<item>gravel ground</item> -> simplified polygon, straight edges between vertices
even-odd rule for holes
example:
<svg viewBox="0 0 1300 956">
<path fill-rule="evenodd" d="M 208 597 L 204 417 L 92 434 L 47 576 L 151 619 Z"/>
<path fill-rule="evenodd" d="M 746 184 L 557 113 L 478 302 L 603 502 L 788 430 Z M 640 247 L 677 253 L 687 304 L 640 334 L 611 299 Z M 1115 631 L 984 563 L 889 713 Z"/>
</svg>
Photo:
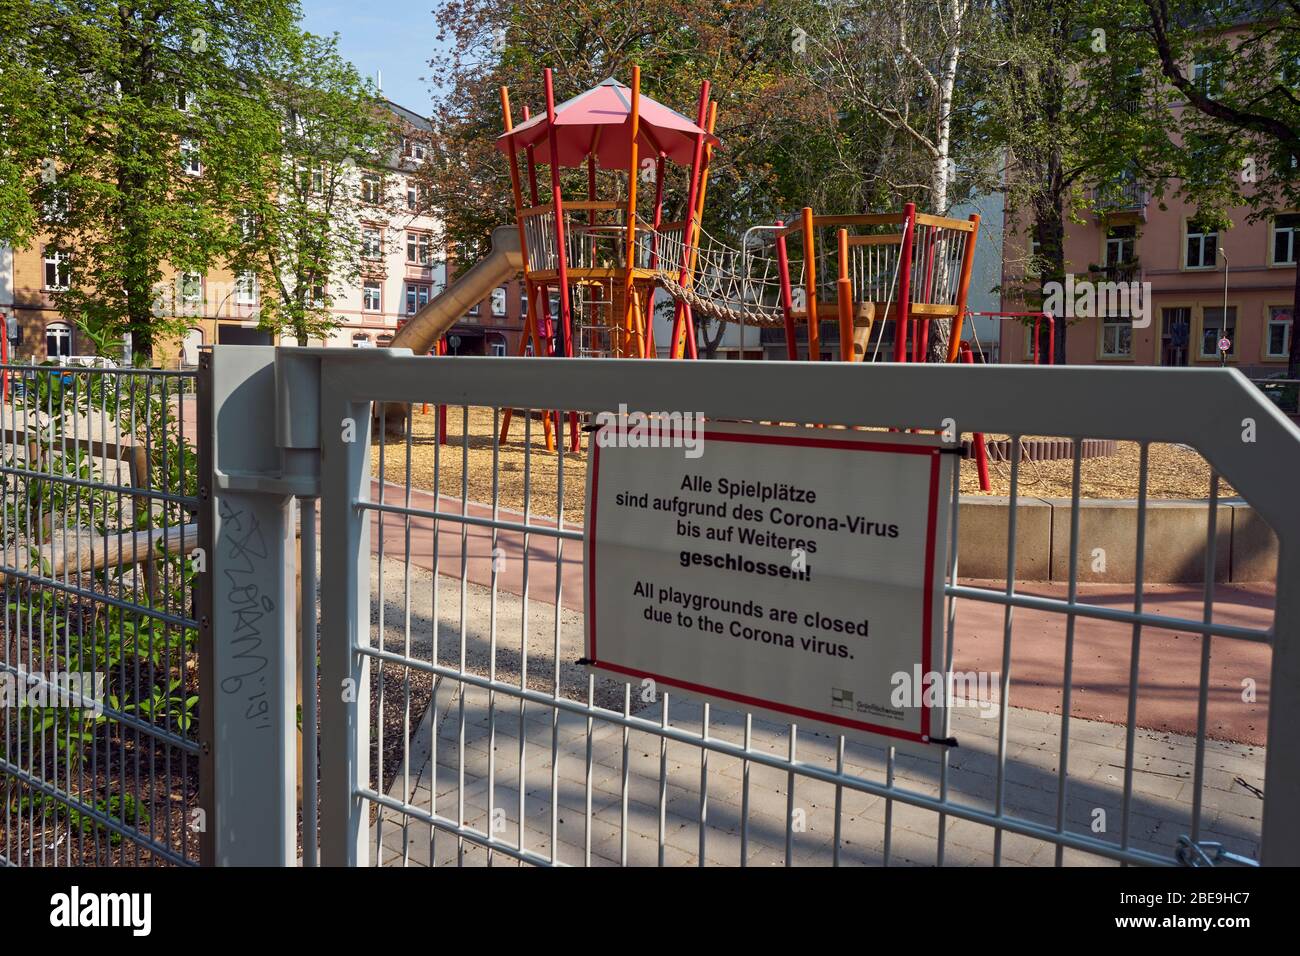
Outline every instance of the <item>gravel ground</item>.
<svg viewBox="0 0 1300 956">
<path fill-rule="evenodd" d="M 440 492 L 459 498 L 463 492 L 463 463 L 468 459 L 468 498 L 490 504 L 495 499 L 502 507 L 523 512 L 526 467 L 533 515 L 552 517 L 556 514 L 560 456 L 545 449 L 542 422 L 533 421 L 531 453 L 525 444 L 523 416 L 516 416 L 506 445 L 495 442 L 493 410 L 474 406 L 468 413 L 468 443 L 463 442 L 464 414 L 460 407 L 449 408 L 447 433 L 452 444 L 442 446 L 435 456 L 435 416 L 433 406 L 427 415 L 416 405 L 409 451 L 411 476 L 415 487 L 433 490 L 436 461 Z M 1183 446 L 1160 444 L 1150 446 L 1148 496 L 1155 499 L 1204 498 L 1209 494 L 1209 466 L 1198 453 Z M 1115 455 L 1082 461 L 1080 497 L 1099 499 L 1124 499 L 1137 497 L 1139 449 L 1135 443 L 1121 442 Z M 1071 497 L 1072 460 L 1050 462 L 1023 461 L 1020 471 L 1020 494 L 1054 498 Z M 582 451 L 563 455 L 564 511 L 566 521 L 583 522 L 586 479 L 586 433 L 582 434 Z M 383 477 L 401 483 L 406 482 L 408 446 L 405 438 L 396 438 L 383 446 Z M 990 463 L 991 495 L 1010 494 L 1010 463 Z M 962 461 L 961 493 L 980 494 L 975 462 Z M 380 445 L 372 446 L 373 474 L 380 475 Z M 493 454 L 497 454 L 499 485 L 493 488 Z M 1236 493 L 1226 482 L 1220 482 L 1221 497 Z"/>
</svg>

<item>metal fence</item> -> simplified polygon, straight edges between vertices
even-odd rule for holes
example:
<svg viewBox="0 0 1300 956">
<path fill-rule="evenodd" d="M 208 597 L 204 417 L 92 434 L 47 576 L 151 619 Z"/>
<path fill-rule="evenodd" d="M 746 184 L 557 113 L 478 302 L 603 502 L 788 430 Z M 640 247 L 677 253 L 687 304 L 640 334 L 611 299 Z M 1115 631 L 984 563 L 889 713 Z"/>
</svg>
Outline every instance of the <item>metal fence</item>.
<svg viewBox="0 0 1300 956">
<path fill-rule="evenodd" d="M 215 350 L 214 406 L 234 398 L 226 430 L 215 424 L 216 535 L 238 547 L 234 602 L 215 606 L 216 677 L 240 712 L 215 738 L 218 817 L 252 844 L 225 843 L 225 859 L 316 863 L 335 864 L 594 864 L 1275 863 L 1300 861 L 1300 754 L 1285 738 L 1300 715 L 1300 522 L 1289 477 L 1300 472 L 1300 434 L 1246 379 L 1229 370 L 891 366 L 413 358 L 401 353 L 280 350 L 278 362 L 249 350 Z M 1072 504 L 1057 536 L 1069 563 L 1069 584 L 1058 591 L 1017 580 L 1022 462 L 1008 463 L 1010 499 L 1002 527 L 959 528 L 957 484 L 951 490 L 951 556 L 961 534 L 999 535 L 1006 544 L 1006 580 L 974 583 L 947 569 L 947 655 L 969 654 L 997 679 L 981 710 L 952 707 L 949 729 L 962 745 L 933 760 L 829 737 L 590 674 L 582 664 L 583 452 L 546 453 L 541 406 L 584 415 L 618 408 L 695 411 L 716 419 L 936 430 L 952 418 L 961 431 L 1133 441 L 1138 555 L 1131 594 L 1093 591 L 1079 583 L 1091 554 L 1075 453 Z M 1190 600 L 1144 584 L 1149 525 L 1163 513 L 1148 497 L 1152 456 L 1169 442 L 1202 453 L 1206 466 L 1203 585 Z M 321 507 L 319 648 L 303 643 L 303 840 L 298 843 L 290 756 L 294 741 L 293 497 Z M 1223 481 L 1250 504 L 1278 536 L 1277 593 L 1245 594 L 1221 583 L 1219 539 L 1233 512 L 1220 504 Z M 267 594 L 256 642 L 262 686 L 276 687 L 268 709 L 249 708 L 249 669 L 224 652 L 254 576 Z M 314 634 L 315 541 L 302 565 L 303 634 Z M 272 759 L 275 795 L 232 783 Z M 1120 679 L 1101 684 L 1089 668 L 1106 657 L 1122 661 Z M 251 561 L 243 544 L 255 524 L 266 545 Z M 448 405 L 442 434 L 436 404 Z M 1109 699 L 1105 716 L 1087 709 Z"/>
<path fill-rule="evenodd" d="M 229 347 L 202 355 L 194 406 L 185 375 L 15 369 L 23 394 L 5 403 L 5 674 L 95 659 L 107 681 L 102 717 L 43 720 L 41 709 L 9 708 L 0 719 L 3 862 L 181 862 L 380 865 L 533 864 L 1205 864 L 1300 862 L 1300 753 L 1285 737 L 1300 715 L 1300 519 L 1289 478 L 1300 472 L 1300 432 L 1236 371 L 1199 370 L 438 358 L 396 352 Z M 1062 587 L 1022 582 L 1021 499 L 1034 496 L 1031 462 L 1007 463 L 1008 508 L 982 527 L 959 522 L 959 483 L 950 489 L 945 666 L 992 674 L 987 695 L 944 711 L 959 745 L 930 758 L 838 738 L 589 673 L 582 661 L 585 451 L 546 452 L 547 413 L 568 439 L 569 418 L 619 408 L 692 412 L 723 420 L 970 432 L 1132 442 L 1137 555 L 1132 592 L 1090 587 L 1086 565 L 1093 552 L 1077 441 L 1069 504 L 1052 527 L 1070 574 Z M 1171 444 L 1205 456 L 1204 583 L 1193 596 L 1146 585 L 1143 555 L 1167 527 L 1149 493 L 1154 464 Z M 1244 498 L 1277 537 L 1276 591 L 1223 585 L 1221 534 L 1237 516 L 1226 495 Z M 992 536 L 1007 548 L 1004 581 L 961 579 L 955 558 L 962 535 Z M 55 560 L 84 538 L 91 565 Z"/>
<path fill-rule="evenodd" d="M 204 818 L 198 795 L 198 668 L 191 551 L 197 546 L 194 380 L 192 373 L 76 367 L 6 365 L 0 368 L 0 471 L 5 489 L 0 521 L 0 865 L 145 865 L 197 863 Z"/>
</svg>

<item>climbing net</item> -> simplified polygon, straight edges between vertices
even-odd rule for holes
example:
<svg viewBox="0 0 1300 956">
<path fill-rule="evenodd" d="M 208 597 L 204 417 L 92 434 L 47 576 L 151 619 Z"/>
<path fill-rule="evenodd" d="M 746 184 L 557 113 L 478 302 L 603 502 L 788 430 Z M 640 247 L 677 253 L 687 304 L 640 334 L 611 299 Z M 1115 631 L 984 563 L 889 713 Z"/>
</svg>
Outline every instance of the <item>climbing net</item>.
<svg viewBox="0 0 1300 956">
<path fill-rule="evenodd" d="M 763 253 L 767 247 L 759 241 L 756 248 L 739 249 L 715 237 L 701 227 L 698 248 L 693 251 L 687 248 L 681 228 L 655 230 L 646 235 L 641 257 L 645 264 L 662 271 L 661 284 L 670 295 L 691 305 L 693 312 L 723 321 L 745 325 L 777 327 L 784 323 L 781 301 L 781 277 L 777 260 Z M 694 257 L 693 281 L 685 287 L 677 277 L 688 254 Z M 792 284 L 802 280 L 792 275 Z"/>
</svg>

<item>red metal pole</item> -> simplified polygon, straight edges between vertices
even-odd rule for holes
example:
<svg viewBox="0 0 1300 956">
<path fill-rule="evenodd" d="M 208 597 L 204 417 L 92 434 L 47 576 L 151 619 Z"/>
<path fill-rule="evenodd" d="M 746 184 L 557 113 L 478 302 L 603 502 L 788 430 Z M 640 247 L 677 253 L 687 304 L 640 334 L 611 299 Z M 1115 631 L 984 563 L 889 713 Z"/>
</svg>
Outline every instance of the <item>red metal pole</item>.
<svg viewBox="0 0 1300 956">
<path fill-rule="evenodd" d="M 1049 343 L 1048 364 L 1055 365 L 1054 332 L 1054 317 L 1049 314 L 1045 314 L 1048 325 L 1048 339 Z"/>
<path fill-rule="evenodd" d="M 896 327 L 895 362 L 905 362 L 907 334 L 910 317 L 910 304 L 911 284 L 910 280 L 912 252 L 915 224 L 915 203 L 907 203 L 904 208 L 904 231 L 900 251 L 898 294 L 899 296 Z"/>
<path fill-rule="evenodd" d="M 548 127 L 548 141 L 550 153 L 550 176 L 551 180 L 558 262 L 558 283 L 559 287 L 561 328 L 564 336 L 564 353 L 566 357 L 573 357 L 573 350 L 571 332 L 571 308 L 568 284 L 567 254 L 565 239 L 563 201 L 560 179 L 559 153 L 557 140 L 555 104 L 552 69 L 545 68 L 544 79 Z"/>
<path fill-rule="evenodd" d="M 701 133 L 696 135 L 686 207 L 686 217 L 683 227 L 683 260 L 678 282 L 684 286 L 688 278 L 690 267 L 690 253 L 694 230 L 696 201 L 702 164 L 705 135 Z M 687 304 L 679 300 L 675 310 L 670 357 L 681 358 L 684 349 L 683 337 L 685 330 Z M 707 118 L 708 96 L 710 83 L 706 80 L 701 83 L 697 112 L 697 126 L 703 131 Z"/>
<path fill-rule="evenodd" d="M 978 474 L 981 491 L 988 493 L 991 488 L 989 476 L 985 438 L 983 433 L 975 433 L 973 441 Z M 960 348 L 962 361 L 968 364 L 974 364 L 973 355 L 969 346 L 965 343 L 961 343 Z"/>
<path fill-rule="evenodd" d="M 548 125 L 548 141 L 550 153 L 550 165 L 558 260 L 558 281 L 560 297 L 561 329 L 564 339 L 564 357 L 573 357 L 573 347 L 570 297 L 568 283 L 567 253 L 565 243 L 564 216 L 557 137 L 555 126 L 556 120 L 553 75 L 551 68 L 544 70 L 544 79 Z M 576 452 L 579 442 L 577 414 L 570 411 L 571 449 Z"/>
<path fill-rule="evenodd" d="M 447 406 L 444 404 L 439 404 L 437 412 L 438 419 L 437 426 L 440 443 L 444 445 L 450 445 L 447 434 Z M 447 353 L 447 344 L 445 338 L 439 340 L 437 347 L 437 354 L 444 357 Z"/>
<path fill-rule="evenodd" d="M 788 360 L 797 360 L 797 348 L 796 331 L 793 315 L 793 298 L 785 233 L 778 232 L 776 242 L 777 257 L 780 280 L 780 290 L 785 329 Z M 779 228 L 784 226 L 783 220 L 776 223 Z"/>
<path fill-rule="evenodd" d="M 1039 340 L 1041 316 L 1036 316 L 1034 320 L 1032 357 L 1032 364 L 1036 365 L 1039 364 Z"/>
</svg>

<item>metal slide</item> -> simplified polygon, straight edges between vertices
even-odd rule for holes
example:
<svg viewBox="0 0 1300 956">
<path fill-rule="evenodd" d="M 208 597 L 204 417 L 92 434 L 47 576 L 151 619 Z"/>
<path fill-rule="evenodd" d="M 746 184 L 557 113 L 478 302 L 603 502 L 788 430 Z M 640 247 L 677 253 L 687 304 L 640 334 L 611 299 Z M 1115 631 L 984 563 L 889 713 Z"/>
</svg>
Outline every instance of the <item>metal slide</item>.
<svg viewBox="0 0 1300 956">
<path fill-rule="evenodd" d="M 409 348 L 417 355 L 427 353 L 450 328 L 473 306 L 488 296 L 492 289 L 513 278 L 523 269 L 523 259 L 520 248 L 518 227 L 512 224 L 495 228 L 492 234 L 492 251 L 453 281 L 398 330 L 391 343 L 393 348 Z"/>
</svg>

